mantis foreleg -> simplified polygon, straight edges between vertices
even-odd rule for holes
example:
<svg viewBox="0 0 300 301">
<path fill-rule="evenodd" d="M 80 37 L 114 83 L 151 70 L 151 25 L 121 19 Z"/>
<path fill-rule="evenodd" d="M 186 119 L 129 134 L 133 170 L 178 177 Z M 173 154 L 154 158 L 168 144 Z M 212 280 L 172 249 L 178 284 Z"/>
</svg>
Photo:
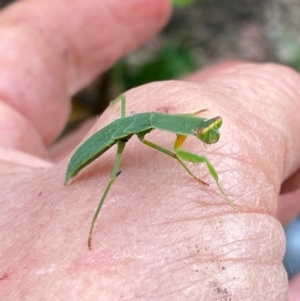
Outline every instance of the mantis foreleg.
<svg viewBox="0 0 300 301">
<path fill-rule="evenodd" d="M 119 169 L 121 161 L 122 154 L 124 150 L 126 143 L 126 141 L 119 140 L 117 143 L 117 151 L 115 163 L 109 180 L 101 199 L 95 212 L 91 223 L 88 240 L 88 248 L 91 249 L 92 237 L 93 229 L 99 213 L 101 209 L 105 199 L 111 187 L 119 173 Z"/>
</svg>

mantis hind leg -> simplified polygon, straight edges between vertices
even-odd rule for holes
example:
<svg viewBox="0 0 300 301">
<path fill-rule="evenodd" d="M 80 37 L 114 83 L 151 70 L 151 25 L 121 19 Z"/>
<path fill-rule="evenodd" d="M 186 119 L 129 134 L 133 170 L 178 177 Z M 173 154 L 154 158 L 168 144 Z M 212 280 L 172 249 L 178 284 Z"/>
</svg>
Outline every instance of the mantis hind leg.
<svg viewBox="0 0 300 301">
<path fill-rule="evenodd" d="M 209 184 L 200 179 L 192 173 L 192 172 L 181 159 L 179 155 L 178 157 L 178 154 L 170 151 L 169 150 L 164 148 L 145 139 L 145 135 L 150 132 L 148 131 L 140 133 L 137 134 L 139 140 L 144 144 L 161 152 L 173 158 L 178 161 L 181 166 L 186 170 L 189 175 L 202 184 L 206 186 L 210 185 Z"/>
<path fill-rule="evenodd" d="M 178 157 L 185 161 L 193 163 L 205 163 L 211 175 L 215 181 L 221 193 L 227 202 L 233 207 L 232 203 L 227 196 L 223 190 L 219 182 L 218 174 L 213 166 L 208 159 L 204 156 L 200 156 L 196 154 L 181 149 L 181 145 L 185 142 L 186 136 L 181 135 L 177 135 L 177 138 L 175 142 L 174 149 L 175 152 Z"/>
<path fill-rule="evenodd" d="M 93 217 L 90 228 L 88 240 L 88 247 L 91 251 L 92 237 L 92 235 L 94 227 L 96 221 L 103 204 L 106 197 L 110 189 L 116 178 L 120 173 L 119 168 L 120 167 L 122 154 L 124 150 L 126 143 L 126 141 L 119 140 L 117 144 L 117 151 L 115 163 L 109 180 L 103 194 L 96 210 Z"/>
<path fill-rule="evenodd" d="M 110 106 L 114 106 L 117 102 L 121 101 L 121 118 L 127 117 L 126 116 L 126 98 L 124 94 L 123 94 L 119 96 L 114 100 L 113 99 L 110 103 Z"/>
</svg>

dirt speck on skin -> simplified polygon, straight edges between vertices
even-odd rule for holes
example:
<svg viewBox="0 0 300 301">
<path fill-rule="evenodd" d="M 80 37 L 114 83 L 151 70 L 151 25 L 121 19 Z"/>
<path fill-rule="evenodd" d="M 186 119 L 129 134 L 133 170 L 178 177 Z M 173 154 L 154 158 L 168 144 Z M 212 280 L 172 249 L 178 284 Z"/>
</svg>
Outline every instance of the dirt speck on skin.
<svg viewBox="0 0 300 301">
<path fill-rule="evenodd" d="M 226 301 L 230 301 L 232 300 L 232 296 L 229 292 L 227 288 L 223 286 L 216 281 L 212 281 L 211 284 L 212 288 L 218 299 L 219 300 Z M 221 296 L 221 300 L 220 298 Z"/>
<path fill-rule="evenodd" d="M 217 286 L 216 291 L 218 294 L 222 294 L 223 296 L 223 294 L 228 295 L 228 293 L 227 288 L 218 287 Z"/>
</svg>

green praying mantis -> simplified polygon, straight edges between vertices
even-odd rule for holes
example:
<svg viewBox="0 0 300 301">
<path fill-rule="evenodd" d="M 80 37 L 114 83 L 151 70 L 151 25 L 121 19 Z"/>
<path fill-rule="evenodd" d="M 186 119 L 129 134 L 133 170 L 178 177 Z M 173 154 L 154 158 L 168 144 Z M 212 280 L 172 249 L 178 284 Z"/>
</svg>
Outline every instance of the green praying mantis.
<svg viewBox="0 0 300 301">
<path fill-rule="evenodd" d="M 126 116 L 126 97 L 123 95 L 111 102 L 112 105 L 121 100 L 121 118 L 115 120 L 94 134 L 81 145 L 77 148 L 68 165 L 64 184 L 66 185 L 70 179 L 74 178 L 80 171 L 104 153 L 114 145 L 117 144 L 117 152 L 114 166 L 109 180 L 95 212 L 90 227 L 88 239 L 88 248 L 91 249 L 92 243 L 92 234 L 97 218 L 108 193 L 117 176 L 119 175 L 122 154 L 126 144 L 130 138 L 134 135 L 144 144 L 173 158 L 185 169 L 188 174 L 203 185 L 208 186 L 208 184 L 194 175 L 184 162 L 201 163 L 205 163 L 210 173 L 218 187 L 221 193 L 228 203 L 232 205 L 219 183 L 218 174 L 211 163 L 205 156 L 201 156 L 184 150 L 181 147 L 188 136 L 194 136 L 206 144 L 213 144 L 219 141 L 219 129 L 222 124 L 222 117 L 216 117 L 208 119 L 197 117 L 195 115 L 208 110 L 200 110 L 192 114 L 180 114 L 172 115 L 156 112 L 150 112 L 134 114 L 130 116 Z M 174 146 L 174 152 L 145 139 L 145 136 L 155 129 L 157 129 L 173 133 L 177 136 Z"/>
</svg>

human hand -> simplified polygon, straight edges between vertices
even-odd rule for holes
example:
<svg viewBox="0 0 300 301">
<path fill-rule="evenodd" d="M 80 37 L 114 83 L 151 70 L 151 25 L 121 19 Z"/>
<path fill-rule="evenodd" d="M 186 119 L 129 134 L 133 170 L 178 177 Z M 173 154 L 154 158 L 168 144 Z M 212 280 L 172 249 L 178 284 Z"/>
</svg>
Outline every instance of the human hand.
<svg viewBox="0 0 300 301">
<path fill-rule="evenodd" d="M 189 78 L 189 82 L 165 82 L 146 85 L 126 93 L 128 102 L 128 112 L 154 111 L 165 106 L 173 113 L 191 112 L 203 108 L 209 108 L 208 116 L 222 115 L 224 122 L 221 131 L 221 139 L 217 144 L 206 149 L 196 139 L 191 139 L 187 146 L 197 153 L 205 153 L 216 166 L 222 184 L 236 205 L 236 211 L 226 204 L 213 184 L 208 189 L 198 185 L 172 160 L 142 145 L 135 139 L 128 143 L 123 158 L 122 173 L 115 183 L 97 222 L 92 252 L 87 250 L 86 241 L 91 217 L 107 181 L 114 159 L 114 150 L 108 152 L 84 171 L 67 187 L 62 186 L 68 158 L 51 168 L 44 145 L 51 142 L 57 135 L 65 122 L 69 106 L 67 100 L 69 95 L 88 82 L 101 68 L 105 68 L 125 51 L 135 46 L 158 28 L 166 17 L 168 9 L 164 2 L 156 1 L 157 9 L 149 15 L 148 30 L 138 25 L 142 38 L 136 33 L 124 41 L 122 36 L 116 39 L 119 27 L 113 28 L 117 21 L 107 20 L 113 31 L 110 42 L 87 35 L 79 25 L 73 36 L 74 24 L 69 21 L 55 29 L 50 29 L 58 13 L 49 14 L 49 31 L 56 36 L 54 48 L 46 51 L 51 43 L 29 27 L 29 37 L 38 37 L 34 48 L 28 41 L 26 64 L 19 66 L 25 69 L 17 70 L 10 66 L 0 78 L 6 79 L 8 71 L 21 79 L 1 87 L 7 105 L 2 103 L 1 116 L 7 116 L 2 128 L 3 133 L 13 123 L 12 133 L 3 140 L 2 162 L 1 193 L 1 248 L 0 293 L 7 300 L 67 300 L 127 300 L 194 300 L 241 299 L 247 297 L 251 300 L 284 300 L 286 296 L 286 277 L 281 262 L 284 250 L 284 237 L 280 224 L 273 218 L 281 182 L 299 168 L 299 133 L 297 117 L 299 76 L 288 68 L 272 65 L 261 66 L 244 64 L 216 67 Z M 120 109 L 116 106 L 104 113 L 93 129 L 93 132 L 119 116 Z M 76 9 L 85 2 L 79 2 L 72 6 L 74 16 L 96 21 L 95 7 L 76 13 Z M 40 69 L 24 83 L 31 61 L 38 55 L 43 63 Z M 166 147 L 172 147 L 174 137 L 168 133 L 154 132 L 152 138 L 163 142 Z M 127 31 L 137 30 L 134 18 L 128 18 Z M 210 177 L 204 168 L 199 166 L 195 169 L 209 182 Z M 60 55 L 66 47 L 69 52 L 67 62 Z M 12 20 L 12 16 L 6 13 L 5 22 Z M 20 162 L 31 167 L 11 163 L 6 161 Z M 98 24 L 92 23 L 90 29 L 99 28 Z M 24 95 L 18 91 L 14 93 L 19 86 Z M 83 40 L 87 45 L 80 49 Z M 30 22 L 37 24 L 31 16 Z M 24 2 L 18 5 L 30 5 Z"/>
</svg>

